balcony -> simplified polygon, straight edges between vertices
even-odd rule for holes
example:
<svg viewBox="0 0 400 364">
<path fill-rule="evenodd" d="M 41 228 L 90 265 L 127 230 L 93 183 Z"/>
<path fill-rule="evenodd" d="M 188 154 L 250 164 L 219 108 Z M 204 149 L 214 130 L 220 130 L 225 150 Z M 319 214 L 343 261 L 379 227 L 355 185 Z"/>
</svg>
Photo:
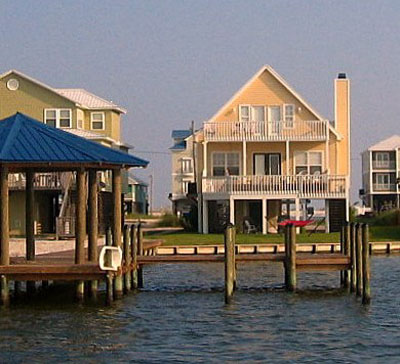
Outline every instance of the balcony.
<svg viewBox="0 0 400 364">
<path fill-rule="evenodd" d="M 34 180 L 34 189 L 39 190 L 62 190 L 62 182 L 61 173 L 53 172 L 55 173 L 36 173 Z M 24 190 L 26 186 L 26 180 L 24 174 L 9 174 L 8 180 L 9 188 L 15 190 Z"/>
<path fill-rule="evenodd" d="M 372 163 L 372 168 L 375 169 L 388 170 L 392 170 L 396 169 L 396 161 L 394 160 L 373 160 Z"/>
<path fill-rule="evenodd" d="M 328 121 L 313 120 L 309 121 L 298 120 L 291 123 L 291 125 L 284 121 L 276 121 L 262 122 L 254 121 L 238 122 L 234 121 L 228 122 L 204 122 L 204 137 L 205 141 L 292 141 L 325 141 L 328 137 Z"/>
<path fill-rule="evenodd" d="M 373 190 L 376 192 L 397 192 L 396 184 L 392 183 L 373 183 Z"/>
<path fill-rule="evenodd" d="M 203 193 L 208 194 L 250 195 L 272 195 L 286 197 L 313 198 L 345 198 L 347 189 L 347 177 L 343 176 L 331 175 L 267 175 L 263 176 L 235 176 L 213 177 L 203 177 L 202 185 Z"/>
</svg>

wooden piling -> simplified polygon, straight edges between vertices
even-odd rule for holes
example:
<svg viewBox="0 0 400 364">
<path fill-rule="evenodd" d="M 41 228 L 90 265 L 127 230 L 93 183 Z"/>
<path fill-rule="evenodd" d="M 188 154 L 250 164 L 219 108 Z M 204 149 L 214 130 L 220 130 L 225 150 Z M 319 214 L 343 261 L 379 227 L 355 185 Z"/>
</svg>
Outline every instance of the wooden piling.
<svg viewBox="0 0 400 364">
<path fill-rule="evenodd" d="M 137 228 L 137 251 L 139 256 L 143 256 L 144 255 L 143 246 L 143 237 L 142 224 L 140 221 Z M 144 286 L 143 267 L 139 266 L 137 271 L 138 279 L 138 288 L 143 288 Z"/>
<path fill-rule="evenodd" d="M 356 252 L 356 228 L 355 223 L 351 223 L 350 226 L 350 255 L 351 261 L 350 282 L 350 292 L 356 292 L 356 285 L 357 277 L 356 273 L 357 269 Z"/>
<path fill-rule="evenodd" d="M 286 289 L 288 287 L 289 283 L 289 274 L 288 259 L 287 259 L 289 252 L 289 230 L 286 225 L 284 232 L 284 244 L 285 258 L 286 256 L 284 263 L 284 272 L 285 276 L 284 277 L 285 281 L 284 281 Z"/>
<path fill-rule="evenodd" d="M 98 259 L 98 178 L 97 171 L 93 169 L 89 170 L 88 189 L 88 260 L 93 263 L 97 263 Z M 94 280 L 89 282 L 89 294 L 92 300 L 97 300 L 98 286 L 98 280 Z"/>
<path fill-rule="evenodd" d="M 356 277 L 357 275 L 356 282 L 356 292 L 357 296 L 362 296 L 362 290 L 363 282 L 362 271 L 363 273 L 362 266 L 362 233 L 361 224 L 356 224 Z"/>
<path fill-rule="evenodd" d="M 113 245 L 117 247 L 122 247 L 121 234 L 121 224 L 122 218 L 121 209 L 122 203 L 121 199 L 122 187 L 122 175 L 120 169 L 114 169 L 112 172 L 112 184 L 113 206 L 113 223 L 112 227 L 113 233 Z M 121 298 L 123 294 L 123 280 L 121 274 L 117 274 L 114 279 L 115 279 L 114 286 L 114 291 L 115 299 Z"/>
<path fill-rule="evenodd" d="M 0 167 L 0 206 L 1 204 L 0 213 L 0 255 L 1 253 L 0 262 L 1 265 L 10 265 L 9 250 L 9 200 L 8 177 L 8 168 L 4 165 Z M 0 280 L 1 290 L 1 301 L 4 306 L 9 306 L 9 294 L 8 281 L 6 276 L 2 275 Z"/>
<path fill-rule="evenodd" d="M 137 261 L 138 249 L 137 242 L 138 244 L 137 235 L 137 227 L 134 223 L 130 228 L 131 237 L 130 242 L 131 240 L 131 263 L 133 264 L 133 268 L 131 272 L 131 289 L 133 290 L 138 288 L 138 280 Z"/>
<path fill-rule="evenodd" d="M 297 283 L 296 270 L 296 229 L 294 225 L 288 223 L 287 227 L 288 233 L 288 251 L 286 255 L 286 262 L 288 278 L 288 282 L 287 289 L 290 291 L 295 291 Z"/>
<path fill-rule="evenodd" d="M 231 223 L 226 228 L 224 237 L 225 253 L 225 303 L 227 304 L 231 303 L 233 296 L 234 289 L 235 271 L 235 234 L 234 230 L 235 228 Z"/>
<path fill-rule="evenodd" d="M 83 264 L 85 261 L 85 246 L 84 246 L 86 234 L 86 174 L 84 169 L 79 169 L 76 173 L 76 186 L 77 193 L 76 210 L 76 233 L 75 256 L 75 264 Z M 76 298 L 79 302 L 84 300 L 84 281 L 77 281 L 76 288 Z"/>
<path fill-rule="evenodd" d="M 35 220 L 34 215 L 35 208 L 34 210 L 34 174 L 32 170 L 26 170 L 26 185 L 25 208 L 26 222 L 25 226 L 26 230 L 26 258 L 29 262 L 35 260 L 35 248 L 34 225 Z"/>
<path fill-rule="evenodd" d="M 343 254 L 344 254 L 344 248 L 345 230 L 345 226 L 343 225 L 341 226 L 340 235 L 340 253 Z M 345 279 L 344 276 L 344 272 L 342 269 L 340 272 L 340 283 L 341 287 L 344 287 L 344 283 Z"/>
<path fill-rule="evenodd" d="M 371 300 L 370 283 L 370 266 L 369 251 L 368 247 L 369 243 L 369 229 L 367 224 L 363 224 L 362 227 L 362 268 L 363 272 L 362 276 L 363 278 L 362 303 L 365 304 L 369 304 Z"/>
<path fill-rule="evenodd" d="M 114 299 L 113 280 L 113 275 L 112 273 L 108 273 L 106 279 L 106 303 L 107 305 L 111 305 Z M 105 245 L 108 246 L 112 246 L 112 231 L 110 226 L 106 231 L 105 241 Z M 107 265 L 111 263 L 106 261 Z"/>
<path fill-rule="evenodd" d="M 124 225 L 123 236 L 123 255 L 124 265 L 126 266 L 127 270 L 124 274 L 124 293 L 127 294 L 131 289 L 131 277 L 130 266 L 131 262 L 130 245 L 130 228 L 128 225 Z"/>
<path fill-rule="evenodd" d="M 21 281 L 14 281 L 14 298 L 17 299 L 21 297 Z"/>
<path fill-rule="evenodd" d="M 5 275 L 1 275 L 0 280 L 1 292 L 0 297 L 1 295 L 1 302 L 3 306 L 9 306 L 10 301 L 9 292 L 8 280 L 6 276 Z"/>
<path fill-rule="evenodd" d="M 351 246 L 350 248 L 351 240 L 351 236 L 350 225 L 347 221 L 345 224 L 344 231 L 344 252 L 343 252 L 346 257 L 350 257 L 351 252 L 350 254 Z M 346 290 L 350 290 L 351 280 L 351 270 L 345 270 L 344 273 L 344 287 Z"/>
</svg>

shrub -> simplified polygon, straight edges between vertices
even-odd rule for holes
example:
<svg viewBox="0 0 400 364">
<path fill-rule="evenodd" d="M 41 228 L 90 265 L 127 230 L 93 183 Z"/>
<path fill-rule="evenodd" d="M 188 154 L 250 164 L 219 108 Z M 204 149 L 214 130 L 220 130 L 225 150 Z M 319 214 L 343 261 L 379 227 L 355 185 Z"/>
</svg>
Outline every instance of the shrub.
<svg viewBox="0 0 400 364">
<path fill-rule="evenodd" d="M 377 214 L 374 218 L 373 224 L 379 226 L 388 226 L 399 225 L 400 221 L 400 210 L 398 209 L 394 209 L 392 210 L 387 211 Z"/>
<path fill-rule="evenodd" d="M 157 225 L 157 226 L 162 227 L 181 227 L 183 224 L 182 220 L 178 217 L 176 215 L 170 214 L 164 214 L 159 221 Z"/>
</svg>

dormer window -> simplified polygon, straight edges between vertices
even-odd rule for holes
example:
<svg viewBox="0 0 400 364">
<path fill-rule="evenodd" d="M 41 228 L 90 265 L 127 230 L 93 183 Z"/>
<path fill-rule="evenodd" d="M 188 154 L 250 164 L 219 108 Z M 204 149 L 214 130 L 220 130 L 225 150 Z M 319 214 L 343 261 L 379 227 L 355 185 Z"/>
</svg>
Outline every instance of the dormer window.
<svg viewBox="0 0 400 364">
<path fill-rule="evenodd" d="M 92 130 L 105 130 L 105 113 L 103 112 L 92 112 L 91 115 L 91 126 Z"/>
<path fill-rule="evenodd" d="M 44 116 L 44 120 L 45 124 L 53 127 L 60 128 L 71 128 L 72 120 L 72 113 L 71 109 L 45 109 Z"/>
</svg>

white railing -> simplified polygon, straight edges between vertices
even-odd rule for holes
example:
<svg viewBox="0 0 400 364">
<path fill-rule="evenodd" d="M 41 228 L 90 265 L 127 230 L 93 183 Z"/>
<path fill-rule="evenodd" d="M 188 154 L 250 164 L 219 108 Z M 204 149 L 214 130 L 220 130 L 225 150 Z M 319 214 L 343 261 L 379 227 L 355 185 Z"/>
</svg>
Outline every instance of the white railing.
<svg viewBox="0 0 400 364">
<path fill-rule="evenodd" d="M 372 164 L 373 169 L 396 169 L 396 161 L 394 160 L 381 161 L 379 160 L 374 160 L 373 159 Z"/>
<path fill-rule="evenodd" d="M 34 189 L 62 189 L 61 177 L 61 173 L 55 172 L 51 173 L 36 173 L 34 179 Z M 16 189 L 25 189 L 26 183 L 25 175 L 20 173 L 14 174 L 9 174 L 8 179 L 9 188 Z"/>
<path fill-rule="evenodd" d="M 396 184 L 390 183 L 374 183 L 373 186 L 373 190 L 376 191 L 387 191 L 396 192 Z"/>
<path fill-rule="evenodd" d="M 314 120 L 307 121 L 297 120 L 290 123 L 283 121 L 272 121 L 264 122 L 254 121 L 238 122 L 234 121 L 214 122 L 204 122 L 204 137 L 206 141 L 285 141 L 289 140 L 298 141 L 317 141 L 326 140 L 328 136 L 328 121 Z"/>
<path fill-rule="evenodd" d="M 266 176 L 237 176 L 215 177 L 203 177 L 203 193 L 215 193 L 241 195 L 266 195 L 295 196 L 303 198 L 341 198 L 346 197 L 347 183 L 347 178 L 344 176 L 328 175 L 270 175 Z"/>
</svg>

